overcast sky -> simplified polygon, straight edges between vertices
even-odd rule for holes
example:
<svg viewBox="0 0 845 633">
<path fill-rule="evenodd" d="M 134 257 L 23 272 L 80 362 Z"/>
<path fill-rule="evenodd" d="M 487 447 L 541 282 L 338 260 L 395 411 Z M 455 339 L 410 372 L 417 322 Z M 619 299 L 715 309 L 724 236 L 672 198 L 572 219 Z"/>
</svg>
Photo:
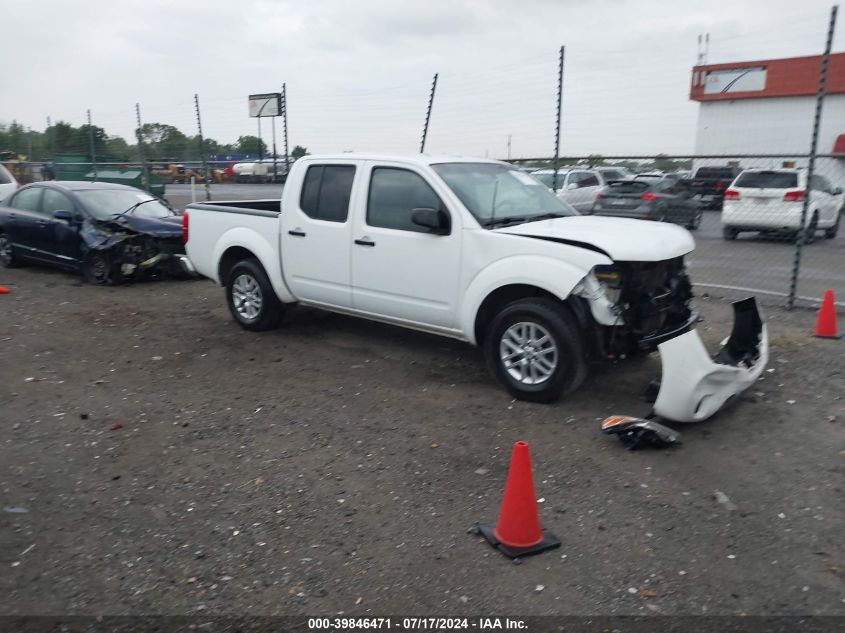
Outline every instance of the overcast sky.
<svg viewBox="0 0 845 633">
<path fill-rule="evenodd" d="M 84 124 L 86 108 L 108 133 L 132 138 L 137 101 L 144 121 L 171 123 L 190 134 L 196 133 L 192 95 L 199 93 L 205 135 L 226 143 L 257 131 L 256 120 L 247 118 L 248 93 L 279 91 L 284 81 L 289 91 L 289 143 L 306 145 L 310 151 L 417 151 L 433 73 L 440 73 L 427 147 L 431 151 L 505 157 L 510 134 L 512 156 L 549 156 L 553 151 L 558 48 L 566 46 L 561 154 L 692 152 L 698 105 L 687 101 L 691 68 L 696 59 L 698 33 L 710 32 L 710 63 L 822 53 L 831 0 L 237 0 L 27 0 L 2 2 L 0 48 L 4 77 L 0 100 L 0 122 L 17 121 L 42 131 L 48 118 Z M 841 50 L 844 15 L 840 15 L 834 51 Z M 262 137 L 271 143 L 270 120 L 263 120 Z M 276 132 L 281 149 L 281 121 Z"/>
</svg>

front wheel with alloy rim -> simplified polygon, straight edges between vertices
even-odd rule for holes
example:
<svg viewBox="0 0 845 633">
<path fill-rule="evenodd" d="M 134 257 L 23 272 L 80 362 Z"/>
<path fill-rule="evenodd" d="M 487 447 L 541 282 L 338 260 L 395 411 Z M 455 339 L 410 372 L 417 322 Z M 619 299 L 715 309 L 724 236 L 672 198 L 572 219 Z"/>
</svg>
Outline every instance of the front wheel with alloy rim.
<svg viewBox="0 0 845 633">
<path fill-rule="evenodd" d="M 486 362 L 491 372 L 516 399 L 545 403 L 551 402 L 576 389 L 586 377 L 587 369 L 582 343 L 572 316 L 564 305 L 551 299 L 535 298 L 516 301 L 504 307 L 490 323 L 483 343 Z"/>
<path fill-rule="evenodd" d="M 14 250 L 14 248 L 11 242 L 5 234 L 0 234 L 0 263 L 3 267 L 10 268 L 16 266 L 18 263 Z"/>
<path fill-rule="evenodd" d="M 281 319 L 283 307 L 278 299 L 262 266 L 256 259 L 250 258 L 237 263 L 230 272 L 226 288 L 227 302 L 233 318 L 245 329 L 255 331 L 263 331 L 277 327 Z"/>
</svg>

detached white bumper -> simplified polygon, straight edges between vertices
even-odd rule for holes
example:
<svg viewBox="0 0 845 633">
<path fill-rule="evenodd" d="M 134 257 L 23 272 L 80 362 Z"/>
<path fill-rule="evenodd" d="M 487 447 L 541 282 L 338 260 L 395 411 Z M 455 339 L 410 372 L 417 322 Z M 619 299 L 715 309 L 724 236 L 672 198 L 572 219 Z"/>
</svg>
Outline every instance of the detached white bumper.
<svg viewBox="0 0 845 633">
<path fill-rule="evenodd" d="M 712 359 L 695 329 L 658 345 L 662 363 L 662 375 L 660 389 L 654 405 L 654 412 L 662 418 L 679 422 L 696 422 L 709 418 L 757 380 L 768 362 L 768 337 L 766 325 L 762 321 L 754 298 L 734 302 L 734 326 L 730 337 L 723 342 L 723 347 Z"/>
</svg>

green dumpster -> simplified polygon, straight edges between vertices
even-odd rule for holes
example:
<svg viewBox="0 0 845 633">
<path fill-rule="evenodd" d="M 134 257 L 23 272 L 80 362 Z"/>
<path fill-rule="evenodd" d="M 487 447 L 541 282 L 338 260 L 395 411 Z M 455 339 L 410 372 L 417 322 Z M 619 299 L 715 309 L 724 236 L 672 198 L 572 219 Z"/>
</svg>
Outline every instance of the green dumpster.
<svg viewBox="0 0 845 633">
<path fill-rule="evenodd" d="M 120 169 L 109 168 L 103 169 L 96 169 L 96 178 L 93 170 L 86 172 L 80 180 L 95 181 L 108 183 L 121 184 L 143 189 L 143 179 L 144 175 L 142 170 L 138 168 Z M 149 185 L 146 189 L 152 194 L 159 197 L 164 197 L 165 189 L 165 184 L 163 179 L 154 175 L 149 175 Z"/>
</svg>

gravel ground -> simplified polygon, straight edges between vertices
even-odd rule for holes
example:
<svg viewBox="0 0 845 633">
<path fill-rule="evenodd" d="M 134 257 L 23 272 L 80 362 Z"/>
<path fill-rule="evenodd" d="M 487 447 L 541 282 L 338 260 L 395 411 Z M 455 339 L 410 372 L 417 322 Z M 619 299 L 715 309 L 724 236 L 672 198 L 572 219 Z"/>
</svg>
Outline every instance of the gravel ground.
<svg viewBox="0 0 845 633">
<path fill-rule="evenodd" d="M 645 414 L 649 408 L 636 395 L 661 366 L 656 355 L 603 369 L 568 401 L 551 406 L 514 402 L 486 376 L 477 351 L 457 342 L 304 308 L 290 312 L 282 329 L 264 334 L 246 333 L 231 322 L 220 290 L 207 281 L 147 283 L 107 289 L 85 286 L 72 275 L 31 267 L 1 273 L 12 294 L 0 296 L 0 412 L 4 433 L 0 451 L 0 596 L 1 614 L 514 614 L 845 614 L 845 503 L 845 342 L 811 338 L 813 312 L 768 310 L 772 347 L 770 370 L 735 406 L 703 424 L 682 427 L 684 444 L 676 449 L 629 452 L 597 429 L 600 418 L 613 413 Z M 562 548 L 514 565 L 466 531 L 475 521 L 496 518 L 513 441 L 531 444 L 543 525 L 562 539 Z M 729 304 L 700 297 L 702 338 L 712 347 L 730 330 Z"/>
</svg>

